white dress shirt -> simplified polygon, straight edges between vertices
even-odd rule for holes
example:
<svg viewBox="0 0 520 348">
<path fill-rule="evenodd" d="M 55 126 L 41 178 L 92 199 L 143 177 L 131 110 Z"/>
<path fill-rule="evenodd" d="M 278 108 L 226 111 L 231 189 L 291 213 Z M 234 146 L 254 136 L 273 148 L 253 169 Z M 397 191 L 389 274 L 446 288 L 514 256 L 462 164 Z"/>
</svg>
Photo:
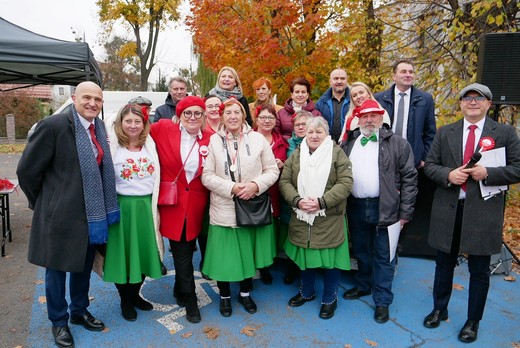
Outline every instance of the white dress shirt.
<svg viewBox="0 0 520 348">
<path fill-rule="evenodd" d="M 352 163 L 353 183 L 352 195 L 357 198 L 374 198 L 379 197 L 379 166 L 378 162 L 379 154 L 379 131 L 374 134 L 376 134 L 378 141 L 369 141 L 365 146 L 361 145 L 362 134 L 356 139 L 349 157 Z"/>
<path fill-rule="evenodd" d="M 411 88 L 403 92 L 407 95 L 403 96 L 404 100 L 403 127 L 403 134 L 397 134 L 407 140 L 407 127 L 409 111 L 410 106 Z M 392 131 L 395 133 L 396 122 L 397 118 L 399 101 L 401 98 L 400 93 L 403 93 L 396 87 L 394 90 L 394 114 L 392 127 Z"/>
</svg>

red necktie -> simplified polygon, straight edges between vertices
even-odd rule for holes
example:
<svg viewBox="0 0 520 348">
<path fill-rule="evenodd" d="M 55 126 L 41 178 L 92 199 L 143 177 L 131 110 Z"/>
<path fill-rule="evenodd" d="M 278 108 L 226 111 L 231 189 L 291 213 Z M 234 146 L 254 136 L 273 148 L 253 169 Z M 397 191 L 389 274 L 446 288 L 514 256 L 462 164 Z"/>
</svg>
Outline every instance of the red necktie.
<svg viewBox="0 0 520 348">
<path fill-rule="evenodd" d="M 100 164 L 101 165 L 104 152 L 102 148 L 95 135 L 94 126 L 94 124 L 90 124 L 89 129 L 91 135 L 92 141 L 96 148 L 98 152 L 97 158 L 96 159 L 99 167 Z"/>
<path fill-rule="evenodd" d="M 471 125 L 468 127 L 470 131 L 467 139 L 465 148 L 464 152 L 463 165 L 467 164 L 473 155 L 474 154 L 475 146 L 475 129 L 478 127 L 475 125 Z M 466 190 L 466 182 L 464 182 L 461 186 L 461 187 L 465 192 Z"/>
</svg>

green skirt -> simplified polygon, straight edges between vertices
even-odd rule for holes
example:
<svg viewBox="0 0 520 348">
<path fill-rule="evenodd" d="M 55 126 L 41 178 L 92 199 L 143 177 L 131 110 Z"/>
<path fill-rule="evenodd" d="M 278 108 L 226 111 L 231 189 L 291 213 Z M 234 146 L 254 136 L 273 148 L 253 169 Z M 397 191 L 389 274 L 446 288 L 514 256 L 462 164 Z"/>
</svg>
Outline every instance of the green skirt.
<svg viewBox="0 0 520 348">
<path fill-rule="evenodd" d="M 207 275 L 212 279 L 220 281 L 240 281 L 254 276 L 257 268 L 263 268 L 271 265 L 276 254 L 276 249 L 273 225 L 257 227 L 238 227 L 238 228 L 218 226 L 209 224 L 208 238 L 203 268 L 202 272 Z"/>
<path fill-rule="evenodd" d="M 118 195 L 118 201 L 120 208 L 120 222 L 109 226 L 109 230 L 104 267 L 104 272 L 103 279 L 106 281 L 120 284 L 141 282 L 143 274 L 152 278 L 161 278 L 161 270 L 160 259 L 156 241 L 154 225 L 151 206 L 151 195 L 141 196 L 126 196 Z"/>
<path fill-rule="evenodd" d="M 288 238 L 284 246 L 287 256 L 295 262 L 302 271 L 308 268 L 323 268 L 330 269 L 335 268 L 343 270 L 350 270 L 350 259 L 348 237 L 348 228 L 345 220 L 344 224 L 345 242 L 334 248 L 316 249 L 304 248 L 292 244 Z"/>
</svg>

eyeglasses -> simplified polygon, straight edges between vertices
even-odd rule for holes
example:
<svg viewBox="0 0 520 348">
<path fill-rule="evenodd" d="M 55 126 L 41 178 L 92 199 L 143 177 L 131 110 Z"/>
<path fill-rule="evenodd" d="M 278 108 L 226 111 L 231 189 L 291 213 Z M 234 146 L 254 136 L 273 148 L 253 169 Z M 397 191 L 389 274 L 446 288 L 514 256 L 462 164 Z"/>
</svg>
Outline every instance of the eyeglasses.
<svg viewBox="0 0 520 348">
<path fill-rule="evenodd" d="M 203 112 L 197 111 L 191 112 L 193 111 L 184 111 L 183 114 L 185 117 L 189 119 L 190 118 L 193 116 L 197 119 L 201 118 L 203 114 Z"/>
<path fill-rule="evenodd" d="M 295 123 L 294 126 L 294 128 L 305 127 L 306 127 L 306 123 Z"/>
<path fill-rule="evenodd" d="M 206 105 L 206 109 L 218 109 L 220 106 L 220 104 L 209 104 L 211 105 Z"/>
<path fill-rule="evenodd" d="M 264 121 L 268 120 L 271 121 L 275 120 L 275 117 L 273 116 L 258 116 L 257 119 Z"/>
<path fill-rule="evenodd" d="M 464 96 L 466 97 L 462 97 L 461 100 L 466 103 L 470 103 L 474 101 L 479 102 L 481 102 L 487 99 L 486 97 L 482 96 Z"/>
</svg>

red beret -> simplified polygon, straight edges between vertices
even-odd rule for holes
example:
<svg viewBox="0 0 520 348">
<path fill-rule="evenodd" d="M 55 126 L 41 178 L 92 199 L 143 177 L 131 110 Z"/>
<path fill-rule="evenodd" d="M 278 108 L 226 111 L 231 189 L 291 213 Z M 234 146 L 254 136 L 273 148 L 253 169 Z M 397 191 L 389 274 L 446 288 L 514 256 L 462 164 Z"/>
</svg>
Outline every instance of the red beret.
<svg viewBox="0 0 520 348">
<path fill-rule="evenodd" d="M 204 110 L 206 109 L 204 100 L 202 98 L 195 96 L 187 96 L 177 103 L 176 108 L 176 114 L 179 118 L 186 108 L 193 106 L 198 106 L 202 108 Z"/>
</svg>

